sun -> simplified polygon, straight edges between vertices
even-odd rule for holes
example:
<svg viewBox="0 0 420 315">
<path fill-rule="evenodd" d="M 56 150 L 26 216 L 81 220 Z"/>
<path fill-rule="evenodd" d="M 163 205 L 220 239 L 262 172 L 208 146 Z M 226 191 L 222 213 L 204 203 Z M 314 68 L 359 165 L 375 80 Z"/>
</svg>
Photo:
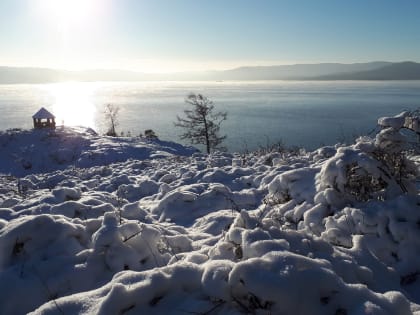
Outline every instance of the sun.
<svg viewBox="0 0 420 315">
<path fill-rule="evenodd" d="M 94 41 L 103 35 L 103 29 L 108 11 L 109 13 L 111 0 L 34 0 L 32 3 L 33 7 L 33 11 L 51 36 L 48 45 L 53 49 L 54 53 L 51 58 L 51 62 L 54 67 L 63 68 L 69 70 L 75 70 L 83 68 L 87 65 L 87 60 L 89 55 L 96 55 Z"/>
<path fill-rule="evenodd" d="M 94 17 L 96 11 L 100 9 L 100 4 L 99 0 L 40 0 L 39 3 L 40 7 L 46 18 L 58 25 L 65 28 L 80 25 L 78 26 L 82 26 L 87 23 Z"/>
</svg>

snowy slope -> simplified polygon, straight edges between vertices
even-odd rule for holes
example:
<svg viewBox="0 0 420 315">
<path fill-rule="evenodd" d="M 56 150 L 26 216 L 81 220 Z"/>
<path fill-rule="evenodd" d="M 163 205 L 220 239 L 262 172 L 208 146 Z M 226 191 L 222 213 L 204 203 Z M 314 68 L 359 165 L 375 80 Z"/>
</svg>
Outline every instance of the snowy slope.
<svg viewBox="0 0 420 315">
<path fill-rule="evenodd" d="M 98 136 L 95 131 L 89 128 L 77 127 L 63 127 L 55 129 L 27 130 L 13 129 L 0 132 L 0 173 L 18 176 L 64 169 L 70 166 L 81 168 L 101 165 L 134 159 L 145 159 L 165 157 L 173 155 L 190 155 L 198 150 L 191 147 L 186 147 L 176 143 L 156 139 Z"/>
<path fill-rule="evenodd" d="M 137 146 L 131 142 L 85 135 L 74 141 L 81 150 L 76 159 L 48 173 L 39 173 L 40 167 L 20 179 L 18 192 L 17 179 L 11 176 L 0 176 L 0 314 L 168 314 L 402 314 L 420 313 L 420 197 L 418 183 L 419 156 L 406 160 L 398 177 L 386 168 L 386 155 L 378 156 L 378 150 L 401 150 L 405 139 L 399 136 L 399 127 L 393 119 L 375 139 L 361 138 L 352 146 L 324 147 L 310 153 L 265 152 L 244 154 L 216 153 L 208 156 L 168 144 L 164 148 L 155 143 Z M 133 149 L 122 150 L 130 160 L 123 160 L 119 142 Z M 101 160 L 98 154 L 111 149 L 113 153 Z M 20 174 L 18 166 L 8 173 Z M 39 148 L 31 153 L 38 156 Z"/>
</svg>

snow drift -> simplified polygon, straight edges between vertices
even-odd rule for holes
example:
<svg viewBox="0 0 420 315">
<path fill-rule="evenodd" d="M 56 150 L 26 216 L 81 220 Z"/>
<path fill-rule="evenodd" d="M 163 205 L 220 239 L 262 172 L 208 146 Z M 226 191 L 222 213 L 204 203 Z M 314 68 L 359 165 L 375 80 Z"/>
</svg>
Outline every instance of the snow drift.
<svg viewBox="0 0 420 315">
<path fill-rule="evenodd" d="M 32 168 L 26 170 L 10 159 L 1 164 L 7 175 L 0 177 L 0 314 L 336 314 L 420 314 L 420 200 L 418 174 L 420 158 L 414 154 L 408 155 L 400 117 L 379 120 L 385 127 L 374 139 L 363 137 L 352 145 L 321 148 L 313 152 L 296 154 L 278 152 L 239 154 L 217 153 L 205 155 L 168 143 L 133 144 L 129 139 L 115 141 L 97 136 L 69 136 L 81 151 L 67 163 L 68 153 L 65 145 L 56 149 L 64 154 L 42 172 L 42 165 L 38 163 L 40 144 L 32 152 Z M 12 152 L 12 142 L 26 143 L 27 134 L 14 133 L 9 141 L 2 135 L 3 146 Z"/>
</svg>

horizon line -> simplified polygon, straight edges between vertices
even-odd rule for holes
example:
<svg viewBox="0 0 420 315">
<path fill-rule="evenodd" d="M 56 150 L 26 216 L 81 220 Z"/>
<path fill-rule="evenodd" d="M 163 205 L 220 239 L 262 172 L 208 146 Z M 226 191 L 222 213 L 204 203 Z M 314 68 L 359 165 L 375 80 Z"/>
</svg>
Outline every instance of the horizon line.
<svg viewBox="0 0 420 315">
<path fill-rule="evenodd" d="M 420 61 L 408 60 L 391 61 L 385 60 L 375 60 L 371 61 L 340 62 L 331 61 L 325 62 L 306 62 L 298 63 L 298 62 L 283 64 L 278 63 L 268 64 L 244 65 L 233 67 L 228 67 L 221 69 L 192 70 L 175 71 L 161 72 L 154 72 L 138 70 L 132 70 L 121 68 L 109 67 L 97 68 L 99 67 L 91 68 L 75 69 L 71 69 L 63 67 L 53 67 L 43 66 L 27 65 L 29 66 L 21 65 L 0 65 L 0 68 L 11 68 L 24 69 L 60 71 L 67 72 L 75 73 L 79 72 L 98 71 L 117 71 L 130 73 L 135 74 L 160 75 L 167 74 L 175 74 L 209 72 L 217 72 L 230 71 L 245 68 L 260 68 L 277 67 L 286 66 L 309 65 L 341 64 L 346 65 L 364 64 L 375 63 L 390 63 L 394 64 L 399 63 L 420 63 Z"/>
</svg>

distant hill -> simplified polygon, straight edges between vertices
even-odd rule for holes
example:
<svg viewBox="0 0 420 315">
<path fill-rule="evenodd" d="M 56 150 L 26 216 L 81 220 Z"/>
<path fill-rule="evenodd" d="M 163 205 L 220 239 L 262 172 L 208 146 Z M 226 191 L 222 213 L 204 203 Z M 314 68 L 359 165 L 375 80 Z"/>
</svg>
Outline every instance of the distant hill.
<svg viewBox="0 0 420 315">
<path fill-rule="evenodd" d="M 6 67 L 0 67 L 0 83 L 4 84 L 25 83 L 33 83 L 54 82 L 60 80 L 60 71 L 56 70 L 41 68 L 28 68 Z"/>
<path fill-rule="evenodd" d="M 0 84 L 29 83 L 47 83 L 73 80 L 78 81 L 129 81 L 148 80 L 150 76 L 146 76 L 141 73 L 118 70 L 98 70 L 76 71 L 57 70 L 44 68 L 8 67 L 0 67 Z"/>
<path fill-rule="evenodd" d="M 45 83 L 67 81 L 134 81 L 157 80 L 171 80 L 175 81 L 196 80 L 214 81 L 223 80 L 420 80 L 420 63 L 406 62 L 395 63 L 378 61 L 377 62 L 346 64 L 336 63 L 304 64 L 268 66 L 243 67 L 221 71 L 186 72 L 163 74 L 151 74 L 120 70 L 100 70 L 72 71 L 38 68 L 0 67 L 0 84 L 31 83 Z"/>
<path fill-rule="evenodd" d="M 399 63 L 395 63 L 391 64 L 375 69 L 357 72 L 351 72 L 334 74 L 324 75 L 317 78 L 312 78 L 319 80 L 420 80 L 420 64 L 413 62 L 403 62 Z"/>
<path fill-rule="evenodd" d="M 218 73 L 224 80 L 297 80 L 308 79 L 319 76 L 343 73 L 363 71 L 376 69 L 393 64 L 389 62 L 371 62 L 369 63 L 359 63 L 349 64 L 331 63 L 309 64 L 302 64 L 258 67 L 243 67 L 225 71 Z"/>
</svg>

